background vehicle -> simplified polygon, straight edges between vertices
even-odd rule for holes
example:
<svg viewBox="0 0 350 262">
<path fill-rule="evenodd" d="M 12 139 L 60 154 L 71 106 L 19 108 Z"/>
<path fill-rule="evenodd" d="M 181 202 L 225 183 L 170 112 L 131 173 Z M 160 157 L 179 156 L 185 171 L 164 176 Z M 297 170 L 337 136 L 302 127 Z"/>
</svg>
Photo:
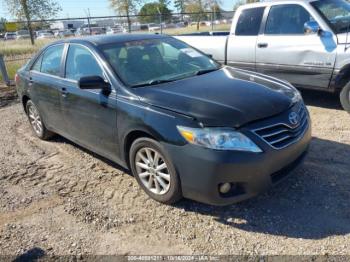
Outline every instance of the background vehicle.
<svg viewBox="0 0 350 262">
<path fill-rule="evenodd" d="M 39 39 L 54 38 L 55 36 L 53 31 L 49 30 L 38 30 L 40 31 L 36 31 L 36 38 Z"/>
<path fill-rule="evenodd" d="M 28 39 L 30 38 L 30 34 L 28 30 L 20 30 L 16 32 L 17 37 L 16 38 L 17 40 L 24 39 Z"/>
<path fill-rule="evenodd" d="M 37 38 L 37 39 L 41 39 L 54 38 L 54 34 L 47 32 L 39 32 Z"/>
<path fill-rule="evenodd" d="M 75 35 L 71 30 L 67 29 L 68 30 L 61 30 L 57 32 L 57 37 L 61 38 L 70 37 L 76 36 Z"/>
<path fill-rule="evenodd" d="M 230 36 L 179 36 L 178 38 L 212 56 L 222 63 L 266 74 L 289 81 L 296 87 L 323 90 L 340 93 L 340 98 L 343 108 L 350 112 L 350 53 L 349 48 L 350 40 L 347 36 L 350 22 L 350 4 L 344 0 L 298 0 L 286 1 L 275 1 L 250 4 L 239 7 L 233 18 Z"/>
<path fill-rule="evenodd" d="M 120 25 L 116 26 L 107 28 L 106 33 L 107 34 L 116 34 L 125 32 L 124 28 L 121 26 Z"/>
<path fill-rule="evenodd" d="M 151 23 L 149 25 L 148 23 L 148 28 L 149 32 L 159 31 L 161 28 L 161 26 L 159 24 Z"/>
<path fill-rule="evenodd" d="M 4 36 L 4 39 L 5 41 L 10 40 L 16 40 L 17 36 L 18 35 L 14 32 L 6 32 Z"/>
<path fill-rule="evenodd" d="M 17 90 L 35 134 L 42 139 L 47 139 L 55 132 L 131 170 L 142 189 L 154 199 L 163 203 L 174 203 L 183 196 L 203 202 L 220 205 L 228 204 L 252 197 L 282 179 L 304 156 L 311 138 L 311 128 L 307 110 L 298 91 L 287 82 L 246 71 L 222 66 L 202 53 L 169 36 L 148 34 L 120 34 L 120 35 L 66 39 L 49 45 L 18 72 L 16 78 Z"/>
</svg>

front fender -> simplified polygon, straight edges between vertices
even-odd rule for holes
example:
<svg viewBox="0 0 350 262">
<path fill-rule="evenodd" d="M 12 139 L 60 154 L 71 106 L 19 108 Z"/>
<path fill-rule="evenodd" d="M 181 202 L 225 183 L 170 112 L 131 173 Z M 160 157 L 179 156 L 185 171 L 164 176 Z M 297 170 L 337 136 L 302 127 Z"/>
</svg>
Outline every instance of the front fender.
<svg viewBox="0 0 350 262">
<path fill-rule="evenodd" d="M 179 125 L 195 126 L 196 122 L 193 118 L 182 115 L 175 112 L 160 108 L 155 107 L 136 100 L 119 99 L 118 102 L 117 128 L 118 134 L 118 139 L 120 146 L 119 152 L 120 152 L 122 160 L 127 161 L 127 152 L 125 152 L 125 147 L 128 139 L 128 135 L 133 132 L 142 132 L 153 138 L 159 142 L 168 143 L 176 145 L 184 145 L 186 142 L 178 131 L 176 126 Z"/>
</svg>

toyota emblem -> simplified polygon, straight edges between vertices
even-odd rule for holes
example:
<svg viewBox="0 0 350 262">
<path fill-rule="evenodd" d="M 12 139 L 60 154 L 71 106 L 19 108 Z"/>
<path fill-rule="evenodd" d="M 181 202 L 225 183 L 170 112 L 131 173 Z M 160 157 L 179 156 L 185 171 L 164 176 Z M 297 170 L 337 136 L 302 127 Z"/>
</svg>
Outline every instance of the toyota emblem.
<svg viewBox="0 0 350 262">
<path fill-rule="evenodd" d="M 293 125 L 297 125 L 299 122 L 299 115 L 295 112 L 291 112 L 289 115 L 289 122 Z"/>
</svg>

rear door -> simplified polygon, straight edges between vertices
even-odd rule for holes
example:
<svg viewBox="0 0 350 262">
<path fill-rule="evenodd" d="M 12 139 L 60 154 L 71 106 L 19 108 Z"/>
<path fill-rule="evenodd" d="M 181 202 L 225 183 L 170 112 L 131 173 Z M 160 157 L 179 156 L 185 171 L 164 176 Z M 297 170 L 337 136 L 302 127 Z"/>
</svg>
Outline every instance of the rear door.
<svg viewBox="0 0 350 262">
<path fill-rule="evenodd" d="M 60 132 L 62 129 L 63 118 L 60 106 L 60 86 L 63 81 L 61 77 L 62 75 L 62 59 L 65 46 L 64 44 L 59 44 L 48 47 L 38 58 L 33 65 L 29 74 L 29 90 L 31 98 L 38 108 L 41 115 L 46 126 L 52 130 Z"/>
<path fill-rule="evenodd" d="M 255 59 L 256 61 L 255 52 L 257 39 L 261 24 L 265 7 L 255 7 L 257 8 L 241 9 L 235 17 L 232 24 L 236 27 L 232 27 L 230 35 L 228 36 L 227 51 L 227 64 L 233 66 L 249 70 L 255 71 Z"/>
<path fill-rule="evenodd" d="M 331 78 L 336 56 L 336 43 L 335 38 L 332 32 L 314 33 L 304 32 L 304 23 L 311 21 L 317 21 L 315 15 L 311 15 L 312 10 L 308 10 L 309 6 L 298 4 L 285 4 L 281 5 L 272 5 L 267 16 L 266 23 L 263 33 L 259 35 L 256 47 L 256 63 L 257 71 L 266 74 L 274 76 L 278 78 L 286 80 L 297 86 L 316 88 L 327 88 Z"/>
<path fill-rule="evenodd" d="M 65 135 L 72 140 L 105 157 L 114 159 L 117 154 L 117 112 L 116 108 L 117 104 L 115 91 L 112 87 L 111 93 L 107 94 L 98 89 L 87 90 L 83 90 L 79 88 L 78 82 L 81 77 L 94 76 L 100 76 L 108 81 L 106 74 L 103 69 L 102 62 L 99 62 L 98 58 L 91 50 L 84 46 L 79 44 L 70 44 L 68 50 L 66 58 L 65 77 L 61 92 L 61 104 L 64 117 Z"/>
</svg>

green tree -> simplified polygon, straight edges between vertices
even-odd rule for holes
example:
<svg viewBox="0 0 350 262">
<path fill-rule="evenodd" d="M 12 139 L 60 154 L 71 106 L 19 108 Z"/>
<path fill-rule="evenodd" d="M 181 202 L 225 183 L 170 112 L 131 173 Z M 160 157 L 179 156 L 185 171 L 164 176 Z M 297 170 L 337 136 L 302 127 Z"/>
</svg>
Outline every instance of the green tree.
<svg viewBox="0 0 350 262">
<path fill-rule="evenodd" d="M 43 20 L 54 17 L 61 9 L 60 5 L 54 0 L 5 0 L 8 8 L 9 12 L 19 20 L 21 21 L 25 21 L 30 34 L 31 42 L 34 46 L 34 36 L 31 24 L 31 20 Z"/>
<path fill-rule="evenodd" d="M 5 28 L 5 24 L 7 21 L 5 18 L 1 17 L 0 18 L 0 32 L 4 32 Z"/>
<path fill-rule="evenodd" d="M 207 17 L 205 13 L 205 2 L 201 0 L 187 0 L 186 2 L 185 9 L 186 13 L 191 13 L 190 16 L 191 20 L 196 21 L 197 23 L 197 30 L 199 30 L 199 25 L 201 20 L 203 19 L 207 19 Z"/>
<path fill-rule="evenodd" d="M 212 1 L 212 3 L 211 3 L 209 8 L 213 15 L 213 20 L 220 19 L 222 18 L 222 10 L 220 4 L 222 2 L 218 1 Z"/>
<path fill-rule="evenodd" d="M 140 3 L 140 0 L 109 0 L 110 4 L 110 6 L 114 9 L 117 14 L 124 16 L 126 16 L 128 25 L 128 29 L 130 33 L 131 31 L 131 22 L 130 15 L 135 14 L 136 12 L 137 5 Z"/>
<path fill-rule="evenodd" d="M 174 6 L 179 13 L 181 13 L 181 20 L 183 21 L 184 19 L 183 20 L 183 15 L 182 13 L 186 12 L 185 11 L 185 0 L 174 0 Z"/>
<path fill-rule="evenodd" d="M 171 10 L 169 10 L 165 2 L 163 0 L 163 3 L 159 2 L 148 3 L 142 6 L 140 10 L 139 15 L 141 15 L 140 20 L 143 23 L 159 23 L 159 16 L 160 16 L 159 12 L 161 13 L 163 22 L 164 21 L 170 21 L 171 19 Z"/>
</svg>

